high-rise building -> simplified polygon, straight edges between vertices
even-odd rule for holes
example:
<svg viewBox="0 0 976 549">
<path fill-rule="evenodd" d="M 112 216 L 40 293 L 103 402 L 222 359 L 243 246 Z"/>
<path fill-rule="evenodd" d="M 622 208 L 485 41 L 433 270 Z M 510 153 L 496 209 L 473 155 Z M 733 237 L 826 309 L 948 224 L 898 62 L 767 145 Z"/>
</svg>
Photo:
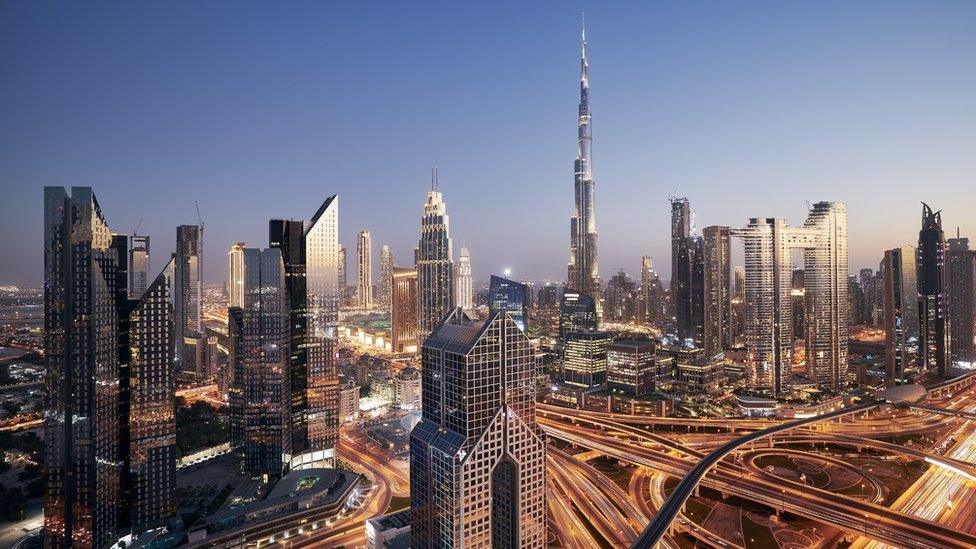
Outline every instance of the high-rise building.
<svg viewBox="0 0 976 549">
<path fill-rule="evenodd" d="M 878 294 L 881 290 L 878 284 L 879 279 L 871 268 L 864 268 L 859 271 L 859 277 L 858 281 L 862 297 L 862 309 L 860 312 L 860 318 L 864 324 L 873 326 L 878 325 L 878 316 L 875 310 L 879 299 Z"/>
<path fill-rule="evenodd" d="M 247 247 L 244 251 L 244 306 L 241 310 L 240 331 L 232 330 L 241 346 L 232 353 L 236 361 L 230 405 L 232 420 L 239 427 L 241 466 L 244 472 L 253 475 L 280 475 L 290 459 L 290 383 L 289 366 L 290 338 L 288 305 L 285 270 L 280 249 L 275 248 L 261 249 Z"/>
<path fill-rule="evenodd" d="M 952 364 L 950 339 L 951 331 L 948 313 L 946 287 L 946 241 L 942 230 L 941 211 L 933 212 L 927 204 L 923 203 L 922 226 L 920 231 L 916 258 L 917 268 L 919 327 L 920 328 L 919 351 L 923 370 L 935 372 L 939 377 L 946 377 Z"/>
<path fill-rule="evenodd" d="M 568 332 L 565 337 L 564 358 L 563 370 L 566 383 L 587 388 L 592 388 L 604 385 L 607 380 L 607 350 L 612 340 L 612 336 L 609 332 L 595 331 L 585 332 Z"/>
<path fill-rule="evenodd" d="M 449 219 L 442 193 L 437 190 L 437 178 L 435 169 L 431 190 L 427 194 L 421 225 L 421 234 L 415 258 L 418 275 L 418 337 L 422 342 L 440 321 L 454 306 L 454 269 L 452 259 L 452 248 L 449 230 Z"/>
<path fill-rule="evenodd" d="M 707 356 L 713 356 L 732 346 L 731 321 L 731 286 L 730 282 L 731 262 L 731 242 L 729 227 L 710 226 L 703 229 L 704 275 L 704 348 Z"/>
<path fill-rule="evenodd" d="M 591 115 L 589 103 L 589 86 L 587 48 L 584 29 L 582 34 L 580 94 L 580 101 L 578 111 L 578 144 L 577 155 L 574 165 L 574 212 L 571 218 L 570 255 L 568 267 L 567 287 L 592 298 L 600 314 L 600 285 L 597 249 L 597 235 L 595 213 L 595 183 L 592 168 L 592 148 Z"/>
<path fill-rule="evenodd" d="M 537 298 L 534 304 L 538 309 L 544 311 L 554 311 L 558 310 L 560 302 L 559 285 L 555 283 L 547 283 L 538 289 Z"/>
<path fill-rule="evenodd" d="M 792 323 L 794 341 L 804 339 L 806 330 L 805 303 L 805 294 L 804 273 L 803 269 L 796 269 L 792 270 L 791 291 Z"/>
<path fill-rule="evenodd" d="M 704 333 L 704 263 L 702 238 L 692 235 L 691 211 L 687 198 L 671 198 L 672 213 L 671 224 L 672 263 L 671 290 L 677 335 L 680 345 L 698 347 L 702 344 Z"/>
<path fill-rule="evenodd" d="M 357 255 L 358 263 L 357 286 L 357 304 L 360 309 L 371 309 L 373 304 L 372 291 L 372 284 L 371 243 L 371 236 L 368 230 L 363 230 L 359 232 L 357 239 Z"/>
<path fill-rule="evenodd" d="M 845 203 L 831 202 L 818 202 L 813 205 L 804 224 L 804 229 L 816 231 L 814 242 L 803 242 L 804 255 L 804 295 L 806 360 L 808 376 L 817 383 L 838 390 L 846 386 L 848 361 L 848 273 L 847 212 Z"/>
<path fill-rule="evenodd" d="M 418 344 L 418 324 L 417 320 L 418 308 L 418 295 L 417 272 L 415 268 L 406 268 L 394 267 L 392 273 L 392 297 L 391 316 L 392 350 L 397 353 L 406 352 L 415 352 L 419 349 Z"/>
<path fill-rule="evenodd" d="M 344 299 L 348 287 L 347 270 L 347 254 L 345 246 L 340 246 L 338 254 L 338 286 L 340 299 Z"/>
<path fill-rule="evenodd" d="M 610 389 L 634 396 L 642 396 L 655 390 L 656 365 L 655 360 L 656 347 L 653 341 L 625 340 L 611 342 L 607 349 L 607 384 Z"/>
<path fill-rule="evenodd" d="M 525 284 L 511 280 L 505 277 L 491 275 L 490 279 L 488 303 L 490 311 L 506 311 L 522 332 L 527 332 L 529 322 L 527 288 Z"/>
<path fill-rule="evenodd" d="M 101 547 L 115 542 L 120 528 L 119 509 L 124 503 L 121 492 L 120 372 L 118 331 L 119 315 L 116 304 L 120 261 L 108 226 L 92 189 L 87 187 L 72 187 L 70 196 L 63 187 L 44 187 L 44 276 L 45 312 L 44 355 L 46 367 L 45 444 L 44 544 L 53 548 L 78 546 Z"/>
<path fill-rule="evenodd" d="M 455 300 L 457 306 L 462 308 L 470 313 L 474 310 L 473 287 L 472 271 L 469 252 L 467 248 L 462 246 L 460 252 L 459 260 L 455 267 L 455 274 L 454 279 L 456 295 Z"/>
<path fill-rule="evenodd" d="M 792 281 L 792 250 L 801 249 L 804 253 L 804 317 L 807 369 L 808 375 L 819 383 L 837 389 L 846 384 L 847 362 L 847 248 L 846 207 L 843 203 L 821 202 L 813 205 L 803 227 L 788 227 L 784 220 L 776 218 L 753 218 L 747 227 L 732 233 L 743 238 L 745 245 L 745 296 L 747 360 L 751 383 L 756 387 L 769 390 L 776 396 L 789 390 L 792 373 L 793 322 Z"/>
<path fill-rule="evenodd" d="M 244 256 L 243 251 L 247 245 L 243 242 L 236 242 L 231 245 L 229 253 L 228 303 L 228 307 L 243 307 L 243 289 L 244 285 L 243 270 L 243 260 Z"/>
<path fill-rule="evenodd" d="M 130 239 L 128 270 L 129 276 L 128 285 L 130 298 L 137 299 L 145 292 L 150 282 L 149 275 L 151 267 L 150 262 L 150 237 L 143 235 L 132 235 Z"/>
<path fill-rule="evenodd" d="M 604 309 L 604 315 L 608 318 L 620 321 L 630 321 L 637 318 L 638 308 L 640 299 L 635 282 L 621 268 L 608 282 L 606 293 L 606 303 Z"/>
<path fill-rule="evenodd" d="M 731 302 L 732 346 L 739 348 L 744 347 L 745 343 L 745 271 L 743 266 L 735 266 L 733 269 L 733 294 Z"/>
<path fill-rule="evenodd" d="M 174 333 L 172 287 L 175 268 L 170 265 L 137 295 L 131 290 L 132 246 L 127 235 L 111 234 L 91 187 L 72 187 L 70 195 L 61 187 L 44 187 L 45 358 L 46 366 L 44 537 L 46 547 L 107 546 L 123 536 L 166 521 L 175 514 L 175 386 L 173 378 Z"/>
<path fill-rule="evenodd" d="M 165 275 L 168 269 L 164 269 L 138 298 L 130 301 L 125 308 L 128 313 L 126 334 L 122 332 L 123 344 L 120 357 L 127 372 L 120 380 L 123 394 L 121 420 L 124 432 L 128 435 L 127 448 L 123 453 L 124 465 L 123 491 L 127 496 L 123 514 L 128 513 L 128 521 L 133 532 L 140 532 L 150 527 L 159 525 L 176 514 L 176 465 L 175 380 L 173 376 L 173 307 L 171 291 L 172 280 Z"/>
<path fill-rule="evenodd" d="M 543 548 L 546 543 L 546 446 L 543 434 L 535 419 L 535 366 L 530 341 L 505 312 L 494 312 L 482 321 L 473 321 L 458 308 L 443 318 L 423 344 L 422 419 L 410 434 L 411 548 L 448 547 Z"/>
<path fill-rule="evenodd" d="M 339 378 L 337 365 L 339 312 L 338 259 L 340 247 L 338 242 L 339 226 L 339 195 L 333 195 L 326 199 L 305 226 L 303 244 L 305 249 L 307 314 L 305 339 L 307 375 L 305 379 L 306 389 L 305 401 L 307 430 L 304 436 L 307 442 L 304 451 L 291 457 L 291 469 L 330 466 L 335 464 L 335 454 L 339 431 Z"/>
<path fill-rule="evenodd" d="M 641 262 L 641 287 L 640 291 L 641 309 L 640 319 L 656 326 L 661 326 L 665 319 L 666 313 L 665 295 L 658 275 L 654 269 L 652 259 L 644 255 Z"/>
<path fill-rule="evenodd" d="M 974 337 L 976 337 L 976 252 L 969 249 L 969 239 L 959 237 L 957 231 L 957 238 L 949 239 L 946 259 L 948 306 L 948 314 L 951 330 L 951 354 L 953 361 L 972 364 L 976 360 L 976 348 L 974 348 Z"/>
<path fill-rule="evenodd" d="M 918 345 L 919 325 L 915 252 L 914 247 L 906 246 L 885 251 L 881 269 L 883 277 L 883 296 L 884 326 L 886 339 L 885 351 L 886 376 L 894 382 L 904 382 L 908 370 L 914 369 Z"/>
<path fill-rule="evenodd" d="M 559 334 L 560 340 L 565 339 L 565 335 L 570 332 L 593 331 L 597 330 L 599 326 L 598 314 L 594 299 L 589 296 L 569 290 L 564 290 L 560 303 Z"/>
<path fill-rule="evenodd" d="M 392 252 L 388 245 L 382 245 L 380 255 L 379 303 L 380 308 L 386 311 L 390 310 L 392 302 L 392 279 L 393 257 Z"/>
<path fill-rule="evenodd" d="M 203 355 L 197 352 L 197 340 L 202 338 L 201 316 L 202 312 L 202 285 L 203 267 L 202 258 L 203 248 L 202 243 L 203 229 L 202 225 L 182 225 L 177 227 L 177 238 L 175 256 L 175 278 L 174 283 L 177 362 L 179 369 L 188 372 L 198 372 L 203 369 L 197 359 Z"/>
</svg>

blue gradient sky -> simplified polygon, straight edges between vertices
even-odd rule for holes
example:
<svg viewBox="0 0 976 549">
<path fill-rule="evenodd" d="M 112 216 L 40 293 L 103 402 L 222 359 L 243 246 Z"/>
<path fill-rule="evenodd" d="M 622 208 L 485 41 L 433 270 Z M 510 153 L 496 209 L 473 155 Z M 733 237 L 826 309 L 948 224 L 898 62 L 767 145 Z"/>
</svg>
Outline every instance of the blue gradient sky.
<svg viewBox="0 0 976 549">
<path fill-rule="evenodd" d="M 510 266 L 517 278 L 565 277 L 575 144 L 580 11 L 585 9 L 590 43 L 595 166 L 601 273 L 606 280 L 620 266 L 637 275 L 640 255 L 649 254 L 666 277 L 669 271 L 668 196 L 676 192 L 690 197 L 699 228 L 711 224 L 742 226 L 750 216 L 780 216 L 801 224 L 807 199 L 846 201 L 849 209 L 851 269 L 876 265 L 884 248 L 916 241 L 921 199 L 943 210 L 946 224 L 976 238 L 976 3 L 848 2 L 541 3 L 471 6 L 406 3 L 361 6 L 319 2 L 281 5 L 214 2 L 118 4 L 7 2 L 0 4 L 0 225 L 3 236 L 2 282 L 40 283 L 42 185 L 92 185 L 114 230 L 130 232 L 138 222 L 153 239 L 154 271 L 173 248 L 176 224 L 195 222 L 194 200 L 198 200 L 206 222 L 206 279 L 224 280 L 230 241 L 266 246 L 266 219 L 273 217 L 310 217 L 327 194 L 341 194 L 341 240 L 352 251 L 357 230 L 371 229 L 375 249 L 389 242 L 399 263 L 410 262 L 431 165 L 439 166 L 455 244 L 470 247 L 476 279 Z"/>
</svg>

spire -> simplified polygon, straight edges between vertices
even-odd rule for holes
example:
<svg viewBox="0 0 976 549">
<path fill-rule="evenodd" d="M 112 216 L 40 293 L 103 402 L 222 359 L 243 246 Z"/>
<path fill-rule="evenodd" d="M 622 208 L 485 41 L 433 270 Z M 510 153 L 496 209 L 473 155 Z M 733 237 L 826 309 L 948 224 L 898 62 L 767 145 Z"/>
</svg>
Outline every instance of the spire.
<svg viewBox="0 0 976 549">
<path fill-rule="evenodd" d="M 581 79 L 588 87 L 588 73 L 587 50 L 587 45 L 585 33 L 585 12 L 583 16 L 581 36 Z"/>
<path fill-rule="evenodd" d="M 437 167 L 431 167 L 431 190 L 436 192 L 437 188 L 437 180 L 438 178 Z"/>
</svg>

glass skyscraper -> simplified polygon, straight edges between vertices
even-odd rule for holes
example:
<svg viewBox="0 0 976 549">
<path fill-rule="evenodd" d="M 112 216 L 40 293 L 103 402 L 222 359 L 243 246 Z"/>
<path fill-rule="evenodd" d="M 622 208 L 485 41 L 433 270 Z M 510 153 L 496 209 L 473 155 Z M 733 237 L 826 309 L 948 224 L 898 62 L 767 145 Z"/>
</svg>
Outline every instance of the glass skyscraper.
<svg viewBox="0 0 976 549">
<path fill-rule="evenodd" d="M 529 319 L 528 312 L 527 285 L 502 277 L 491 275 L 489 289 L 489 307 L 491 311 L 506 311 L 523 332 L 527 332 Z"/>
<path fill-rule="evenodd" d="M 947 306 L 946 281 L 946 242 L 942 228 L 941 211 L 935 212 L 923 202 L 922 225 L 919 235 L 917 255 L 918 308 L 920 337 L 919 352 L 923 370 L 936 372 L 939 377 L 946 377 L 951 365 L 950 331 Z"/>
<path fill-rule="evenodd" d="M 441 321 L 423 345 L 422 419 L 410 434 L 411 548 L 483 547 L 506 548 L 543 548 L 546 544 L 546 444 L 535 415 L 535 363 L 529 339 L 505 311 L 492 312 L 486 320 L 474 321 L 457 308 Z"/>
<path fill-rule="evenodd" d="M 919 324 L 915 252 L 914 247 L 906 246 L 885 251 L 881 269 L 883 277 L 883 323 L 886 337 L 885 352 L 886 376 L 894 382 L 904 382 L 907 371 L 916 369 L 915 359 L 918 348 Z"/>
<path fill-rule="evenodd" d="M 454 306 L 454 268 L 452 260 L 452 246 L 449 231 L 449 219 L 442 193 L 436 190 L 436 172 L 435 172 L 432 190 L 428 192 L 421 221 L 421 234 L 415 256 L 418 275 L 418 314 L 419 336 L 421 342 Z"/>
<path fill-rule="evenodd" d="M 560 339 L 564 339 L 566 334 L 570 332 L 598 330 L 599 322 L 595 301 L 592 297 L 565 289 L 560 302 L 559 335 Z"/>
<path fill-rule="evenodd" d="M 128 284 L 130 297 L 136 299 L 140 297 L 146 290 L 150 281 L 149 277 L 150 267 L 150 237 L 142 235 L 131 235 L 130 240 L 128 270 L 129 276 L 129 280 Z"/>
</svg>

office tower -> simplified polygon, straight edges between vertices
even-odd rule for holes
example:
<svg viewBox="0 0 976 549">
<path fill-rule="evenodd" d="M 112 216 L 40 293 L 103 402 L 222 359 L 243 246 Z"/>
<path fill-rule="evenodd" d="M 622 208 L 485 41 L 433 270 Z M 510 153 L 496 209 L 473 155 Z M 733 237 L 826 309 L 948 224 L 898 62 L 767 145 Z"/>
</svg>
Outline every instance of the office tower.
<svg viewBox="0 0 976 549">
<path fill-rule="evenodd" d="M 671 198 L 672 211 L 671 226 L 672 260 L 671 292 L 678 339 L 681 345 L 696 347 L 702 344 L 704 327 L 704 264 L 702 239 L 691 234 L 692 227 L 690 207 L 687 198 Z"/>
<path fill-rule="evenodd" d="M 664 319 L 665 312 L 663 305 L 663 290 L 658 276 L 654 269 L 652 259 L 647 256 L 643 256 L 641 260 L 641 276 L 639 317 L 642 321 L 659 326 Z"/>
<path fill-rule="evenodd" d="M 733 295 L 731 299 L 731 310 L 732 338 L 731 342 L 733 347 L 743 347 L 745 344 L 745 271 L 743 266 L 735 266 L 733 270 Z"/>
<path fill-rule="evenodd" d="M 120 491 L 122 461 L 120 457 L 120 375 L 117 304 L 119 258 L 108 226 L 92 189 L 87 187 L 72 187 L 70 196 L 63 187 L 44 187 L 44 287 L 45 315 L 44 354 L 46 369 L 45 444 L 44 547 L 105 546 L 118 540 L 120 505 L 124 504 Z"/>
<path fill-rule="evenodd" d="M 651 341 L 625 340 L 611 342 L 607 349 L 607 384 L 610 389 L 634 396 L 641 396 L 655 391 L 656 364 L 655 359 L 656 345 Z"/>
<path fill-rule="evenodd" d="M 791 254 L 786 221 L 779 218 L 752 218 L 744 229 L 732 231 L 734 235 L 743 238 L 745 254 L 745 285 L 744 290 L 746 359 L 750 386 L 767 390 L 776 396 L 788 391 L 791 385 L 793 340 L 791 292 Z"/>
<path fill-rule="evenodd" d="M 454 278 L 456 294 L 455 301 L 458 306 L 469 312 L 469 316 L 474 308 L 472 272 L 469 253 L 467 248 L 462 246 L 460 252 L 459 260 L 455 267 L 455 274 Z"/>
<path fill-rule="evenodd" d="M 421 342 L 426 338 L 440 321 L 454 306 L 454 269 L 452 259 L 452 247 L 449 232 L 449 219 L 442 193 L 437 190 L 436 169 L 433 173 L 432 190 L 427 193 L 421 225 L 421 236 L 415 253 L 416 265 L 418 273 L 418 336 Z"/>
<path fill-rule="evenodd" d="M 128 312 L 126 333 L 120 334 L 124 342 L 121 352 L 128 373 L 120 380 L 126 397 L 122 402 L 121 418 L 124 432 L 128 435 L 127 451 L 123 453 L 124 469 L 127 473 L 122 485 L 129 503 L 124 506 L 133 532 L 142 532 L 148 527 L 159 525 L 176 514 L 176 464 L 175 381 L 172 368 L 174 327 L 171 288 L 172 280 L 165 275 L 169 269 L 164 269 L 137 299 L 130 300 L 124 309 Z"/>
<path fill-rule="evenodd" d="M 150 265 L 150 236 L 134 235 L 131 236 L 130 241 L 128 268 L 129 277 L 128 281 L 129 297 L 135 299 L 139 298 L 146 290 L 150 281 L 149 279 Z"/>
<path fill-rule="evenodd" d="M 392 350 L 397 353 L 408 352 L 415 352 L 419 349 L 418 344 L 418 293 L 417 272 L 416 268 L 406 268 L 394 267 L 392 273 L 392 299 L 391 316 Z"/>
<path fill-rule="evenodd" d="M 228 307 L 243 307 L 243 288 L 244 284 L 243 273 L 243 251 L 246 246 L 244 242 L 235 242 L 231 246 L 228 256 L 229 260 L 228 295 Z"/>
<path fill-rule="evenodd" d="M 919 336 L 919 324 L 915 251 L 914 247 L 906 246 L 885 251 L 880 270 L 883 276 L 883 324 L 885 331 L 885 361 L 887 378 L 895 382 L 903 382 L 907 371 L 914 368 Z"/>
<path fill-rule="evenodd" d="M 174 285 L 177 362 L 181 371 L 197 372 L 201 370 L 201 365 L 197 364 L 197 341 L 202 331 L 201 317 L 202 309 L 202 225 L 182 225 L 177 227 L 177 237 L 175 257 L 175 277 Z"/>
<path fill-rule="evenodd" d="M 604 308 L 604 315 L 608 318 L 620 321 L 628 321 L 636 319 L 639 300 L 636 283 L 621 269 L 608 282 L 606 293 L 606 304 Z"/>
<path fill-rule="evenodd" d="M 942 229 L 941 212 L 933 212 L 927 204 L 923 203 L 922 226 L 920 231 L 916 258 L 917 268 L 919 328 L 920 329 L 919 350 L 923 370 L 935 372 L 940 378 L 946 376 L 951 365 L 950 330 L 947 307 L 945 258 L 946 254 L 946 243 Z"/>
<path fill-rule="evenodd" d="M 976 252 L 969 249 L 969 238 L 959 238 L 957 228 L 957 238 L 949 239 L 946 258 L 948 306 L 948 314 L 951 330 L 951 354 L 953 361 L 972 364 L 976 359 L 976 349 L 974 349 L 974 337 L 976 337 L 976 290 Z"/>
<path fill-rule="evenodd" d="M 392 303 L 392 275 L 393 259 L 392 252 L 388 245 L 381 246 L 380 261 L 379 301 L 380 307 L 384 310 L 389 311 Z"/>
<path fill-rule="evenodd" d="M 848 290 L 848 306 L 847 311 L 849 324 L 855 325 L 864 324 L 862 315 L 864 308 L 864 296 L 857 275 L 849 275 L 847 284 Z"/>
<path fill-rule="evenodd" d="M 589 331 L 598 330 L 599 322 L 595 301 L 592 297 L 569 290 L 564 290 L 560 303 L 559 338 L 564 339 L 566 334 L 570 332 Z"/>
<path fill-rule="evenodd" d="M 505 312 L 493 312 L 485 320 L 473 321 L 459 308 L 445 316 L 423 344 L 422 419 L 410 434 L 411 548 L 451 547 L 542 548 L 546 542 L 546 450 L 544 437 L 535 419 L 535 364 L 529 339 Z"/>
<path fill-rule="evenodd" d="M 573 385 L 589 388 L 601 386 L 607 382 L 607 350 L 612 340 L 612 336 L 609 332 L 593 331 L 585 332 L 568 332 L 565 337 L 564 358 L 563 369 L 566 383 Z"/>
<path fill-rule="evenodd" d="M 306 385 L 307 444 L 303 453 L 292 456 L 291 469 L 334 466 L 338 433 L 339 379 L 337 365 L 339 310 L 338 264 L 339 248 L 339 195 L 332 195 L 325 200 L 305 226 L 304 243 L 306 262 L 306 282 L 307 320 L 305 341 L 307 370 Z"/>
<path fill-rule="evenodd" d="M 281 475 L 290 455 L 290 384 L 289 365 L 290 341 L 288 304 L 285 269 L 280 249 L 274 248 L 262 249 L 244 248 L 244 306 L 240 311 L 240 325 L 231 330 L 241 347 L 234 350 L 235 372 L 231 394 L 231 420 L 241 432 L 235 434 L 239 439 L 242 471 L 252 475 Z M 237 310 L 231 309 L 231 317 Z"/>
<path fill-rule="evenodd" d="M 284 284 L 287 301 L 289 351 L 287 373 L 289 380 L 289 427 L 290 441 L 284 453 L 290 456 L 298 456 L 304 454 L 309 447 L 308 440 L 309 431 L 307 398 L 308 394 L 308 350 L 306 345 L 307 337 L 308 315 L 306 252 L 304 237 L 304 223 L 300 220 L 271 219 L 269 223 L 269 247 L 280 251 L 284 272 Z"/>
<path fill-rule="evenodd" d="M 368 230 L 363 230 L 358 233 L 357 242 L 357 259 L 358 263 L 357 286 L 357 306 L 361 309 L 371 309 L 373 304 L 371 268 L 371 237 Z"/>
<path fill-rule="evenodd" d="M 506 311 L 522 332 L 527 332 L 529 319 L 528 308 L 527 285 L 502 277 L 491 275 L 490 279 L 488 304 L 490 311 Z"/>
<path fill-rule="evenodd" d="M 878 324 L 875 309 L 878 298 L 878 293 L 881 291 L 878 285 L 878 278 L 873 270 L 869 268 L 859 270 L 858 281 L 862 298 L 862 308 L 859 314 L 863 323 L 873 326 Z"/>
<path fill-rule="evenodd" d="M 244 336 L 244 312 L 242 307 L 229 307 L 227 312 L 228 320 L 228 358 L 226 370 L 226 381 L 229 411 L 228 418 L 228 434 L 231 447 L 239 452 L 243 450 L 244 440 L 244 415 L 245 397 L 243 380 L 245 359 Z"/>
<path fill-rule="evenodd" d="M 811 243 L 808 236 L 802 246 L 804 251 L 804 297 L 807 375 L 817 383 L 838 390 L 846 385 L 848 358 L 848 271 L 847 220 L 846 204 L 837 202 L 818 202 L 813 205 L 804 224 L 804 230 L 812 230 L 816 233 Z"/>
<path fill-rule="evenodd" d="M 567 287 L 592 298 L 600 315 L 600 286 L 597 250 L 597 235 L 595 215 L 595 183 L 592 170 L 592 149 L 591 116 L 589 104 L 589 86 L 587 52 L 587 45 L 584 29 L 582 38 L 580 100 L 578 111 L 578 149 L 574 167 L 574 213 L 571 219 L 570 254 L 568 265 Z"/>
<path fill-rule="evenodd" d="M 338 254 L 338 282 L 339 296 L 344 299 L 348 287 L 347 272 L 347 254 L 345 246 L 340 246 Z"/>
<path fill-rule="evenodd" d="M 731 242 L 729 227 L 710 226 L 703 229 L 704 301 L 704 347 L 707 356 L 713 356 L 732 346 L 730 310 L 731 290 L 730 278 L 731 262 Z"/>
<path fill-rule="evenodd" d="M 554 283 L 545 283 L 539 290 L 537 294 L 538 296 L 534 306 L 543 311 L 554 311 L 558 310 L 560 301 L 559 292 L 559 285 Z"/>
</svg>

